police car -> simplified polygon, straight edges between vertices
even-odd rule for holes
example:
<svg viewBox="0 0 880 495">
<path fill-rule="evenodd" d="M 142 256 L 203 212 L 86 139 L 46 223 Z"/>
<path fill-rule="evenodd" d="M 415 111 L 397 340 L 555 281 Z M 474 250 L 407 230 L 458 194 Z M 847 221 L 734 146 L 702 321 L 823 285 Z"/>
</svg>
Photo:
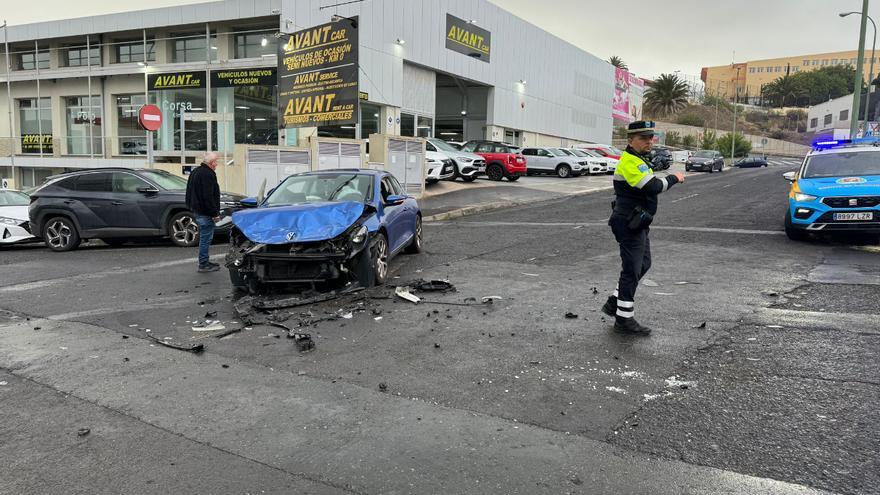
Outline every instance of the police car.
<svg viewBox="0 0 880 495">
<path fill-rule="evenodd" d="M 792 183 L 789 198 L 789 206 L 785 218 L 785 232 L 791 240 L 805 240 L 810 232 L 855 232 L 880 234 L 880 138 L 860 138 L 852 140 L 828 140 L 814 142 L 814 150 L 809 153 L 798 171 L 785 173 L 784 177 Z"/>
</svg>

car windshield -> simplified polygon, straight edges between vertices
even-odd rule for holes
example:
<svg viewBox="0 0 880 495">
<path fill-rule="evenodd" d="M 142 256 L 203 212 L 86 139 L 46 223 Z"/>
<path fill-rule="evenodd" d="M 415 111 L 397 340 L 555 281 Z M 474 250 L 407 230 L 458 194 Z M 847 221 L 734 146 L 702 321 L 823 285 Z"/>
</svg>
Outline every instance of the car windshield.
<svg viewBox="0 0 880 495">
<path fill-rule="evenodd" d="M 575 156 L 582 157 L 588 157 L 593 155 L 588 154 L 586 151 L 577 149 L 572 149 L 574 150 L 570 150 Z"/>
<path fill-rule="evenodd" d="M 142 171 L 141 175 L 160 187 L 165 190 L 186 190 L 187 184 L 187 180 L 175 175 L 166 172 L 152 171 Z"/>
<path fill-rule="evenodd" d="M 697 151 L 693 156 L 697 158 L 711 158 L 714 156 L 714 152 L 710 151 Z"/>
<path fill-rule="evenodd" d="M 460 150 L 449 144 L 441 140 L 435 139 L 429 139 L 428 142 L 435 146 L 438 150 L 450 152 L 456 152 Z"/>
<path fill-rule="evenodd" d="M 0 206 L 27 206 L 30 202 L 30 198 L 25 194 L 15 191 L 5 190 L 0 192 Z"/>
<path fill-rule="evenodd" d="M 274 189 L 265 201 L 265 205 L 272 206 L 305 203 L 354 201 L 355 202 L 368 202 L 372 200 L 372 192 L 373 176 L 365 174 L 341 173 L 323 173 L 319 174 L 290 176 Z"/>
<path fill-rule="evenodd" d="M 806 163 L 802 177 L 807 179 L 812 178 L 873 175 L 880 175 L 880 150 L 861 152 L 847 152 L 827 154 L 821 154 L 808 157 Z"/>
<path fill-rule="evenodd" d="M 570 156 L 562 150 L 561 149 L 551 148 L 550 151 L 556 156 Z"/>
<path fill-rule="evenodd" d="M 585 150 L 579 150 L 587 156 L 594 157 L 603 157 L 605 156 L 593 150 L 589 150 L 583 149 Z"/>
</svg>

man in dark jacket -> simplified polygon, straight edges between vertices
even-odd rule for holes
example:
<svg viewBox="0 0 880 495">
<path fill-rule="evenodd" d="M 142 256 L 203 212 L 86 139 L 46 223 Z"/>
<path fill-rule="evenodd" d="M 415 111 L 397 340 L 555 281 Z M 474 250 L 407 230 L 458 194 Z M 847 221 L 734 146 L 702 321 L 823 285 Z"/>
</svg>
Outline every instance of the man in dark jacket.
<svg viewBox="0 0 880 495">
<path fill-rule="evenodd" d="M 220 265 L 210 262 L 209 251 L 213 239 L 215 224 L 220 218 L 220 190 L 215 171 L 217 167 L 218 154 L 210 152 L 205 155 L 199 167 L 192 171 L 187 182 L 186 199 L 187 207 L 195 214 L 197 224 L 199 228 L 199 240 L 198 273 L 218 271 Z"/>
</svg>

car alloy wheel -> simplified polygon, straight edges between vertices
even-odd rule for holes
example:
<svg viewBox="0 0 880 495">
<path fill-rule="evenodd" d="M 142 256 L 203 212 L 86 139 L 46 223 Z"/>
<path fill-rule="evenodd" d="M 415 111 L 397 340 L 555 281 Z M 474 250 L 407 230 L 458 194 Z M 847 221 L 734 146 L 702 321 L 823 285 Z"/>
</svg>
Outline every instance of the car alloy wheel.
<svg viewBox="0 0 880 495">
<path fill-rule="evenodd" d="M 199 228 L 193 216 L 185 212 L 176 214 L 171 220 L 170 224 L 172 241 L 179 246 L 188 247 L 194 246 L 199 241 Z"/>
<path fill-rule="evenodd" d="M 406 249 L 406 253 L 411 254 L 416 254 L 422 252 L 422 244 L 423 236 L 422 219 L 419 215 L 416 220 L 415 230 L 414 234 L 413 239 L 410 244 Z"/>
<path fill-rule="evenodd" d="M 68 251 L 73 249 L 79 244 L 80 239 L 75 227 L 70 220 L 62 217 L 56 217 L 49 220 L 44 229 L 44 240 L 49 248 L 55 251 Z"/>
<path fill-rule="evenodd" d="M 490 166 L 487 170 L 487 174 L 489 179 L 495 181 L 501 181 L 504 176 L 504 171 L 500 165 L 495 164 Z"/>
<path fill-rule="evenodd" d="M 388 268 L 388 247 L 386 237 L 382 234 L 377 235 L 373 244 L 373 264 L 375 275 L 375 280 L 377 284 L 381 284 L 385 282 L 387 278 Z"/>
<path fill-rule="evenodd" d="M 571 169 L 568 165 L 564 164 L 558 166 L 556 170 L 557 174 L 560 178 L 567 178 L 571 176 Z"/>
</svg>

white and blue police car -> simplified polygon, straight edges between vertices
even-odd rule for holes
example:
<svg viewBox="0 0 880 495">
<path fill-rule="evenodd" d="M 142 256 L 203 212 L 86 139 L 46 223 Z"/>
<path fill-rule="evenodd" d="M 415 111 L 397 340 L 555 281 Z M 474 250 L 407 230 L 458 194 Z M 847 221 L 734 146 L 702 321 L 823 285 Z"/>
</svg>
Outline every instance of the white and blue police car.
<svg viewBox="0 0 880 495">
<path fill-rule="evenodd" d="M 833 140 L 817 141 L 798 171 L 785 173 L 784 177 L 792 183 L 789 195 L 789 205 L 785 217 L 785 232 L 791 240 L 805 240 L 809 233 L 832 232 L 855 232 L 873 234 L 880 234 L 880 138 L 859 138 L 851 140 Z"/>
</svg>

